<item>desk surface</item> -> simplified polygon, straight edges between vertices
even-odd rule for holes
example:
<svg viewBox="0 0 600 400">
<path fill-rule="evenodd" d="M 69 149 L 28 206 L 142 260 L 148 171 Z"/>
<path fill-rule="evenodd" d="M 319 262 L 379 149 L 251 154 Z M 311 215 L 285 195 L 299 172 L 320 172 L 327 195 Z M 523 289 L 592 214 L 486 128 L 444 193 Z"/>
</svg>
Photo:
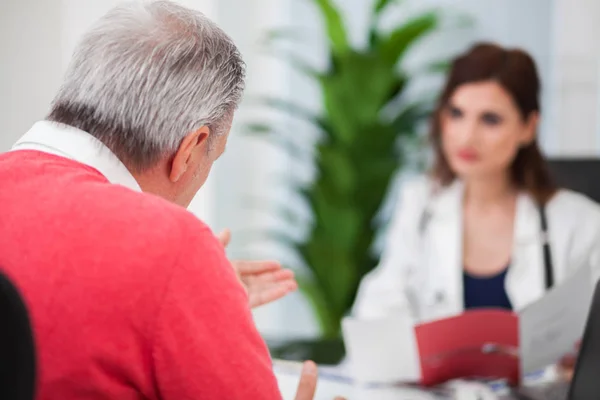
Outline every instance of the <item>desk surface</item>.
<svg viewBox="0 0 600 400">
<path fill-rule="evenodd" d="M 331 381 L 321 378 L 318 383 L 315 400 L 332 400 L 337 396 L 342 396 L 349 400 L 437 400 L 441 397 L 436 397 L 430 394 L 417 390 L 405 388 L 395 388 L 369 389 L 357 387 L 350 384 Z M 299 377 L 282 373 L 277 373 L 278 381 L 284 400 L 294 400 L 295 392 L 297 388 Z"/>
<path fill-rule="evenodd" d="M 435 393 L 408 387 L 391 387 L 369 388 L 339 381 L 323 375 L 319 380 L 315 400 L 332 400 L 337 396 L 341 396 L 349 400 L 448 400 L 452 399 L 467 400 L 516 400 L 507 389 L 501 390 L 495 392 L 484 385 L 466 381 L 450 383 L 450 389 L 445 391 L 439 390 Z M 284 400 L 294 400 L 299 379 L 298 375 L 280 371 L 276 373 L 281 392 Z"/>
<path fill-rule="evenodd" d="M 368 387 L 352 384 L 348 374 L 347 366 L 341 365 L 337 366 L 319 366 L 320 373 L 315 400 L 332 400 L 337 396 L 341 396 L 349 400 L 445 400 L 453 399 L 470 400 L 517 400 L 510 394 L 510 390 L 501 382 L 491 384 L 495 389 L 480 382 L 454 381 L 447 383 L 445 389 L 439 389 L 435 392 L 422 390 L 408 386 L 403 387 L 399 386 Z M 284 400 L 294 400 L 302 365 L 301 363 L 278 360 L 274 360 L 274 369 L 279 385 Z M 527 380 L 527 387 L 542 388 L 548 383 L 552 386 L 547 389 L 556 390 L 556 384 L 565 385 L 554 367 L 549 367 L 544 370 L 530 376 Z"/>
</svg>

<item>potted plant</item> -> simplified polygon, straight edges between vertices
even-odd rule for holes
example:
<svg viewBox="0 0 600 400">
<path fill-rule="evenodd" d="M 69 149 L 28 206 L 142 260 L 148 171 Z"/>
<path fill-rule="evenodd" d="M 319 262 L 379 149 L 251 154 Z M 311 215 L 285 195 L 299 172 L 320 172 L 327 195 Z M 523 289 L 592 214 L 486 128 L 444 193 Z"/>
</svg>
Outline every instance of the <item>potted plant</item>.
<svg viewBox="0 0 600 400">
<path fill-rule="evenodd" d="M 318 7 L 327 32 L 329 65 L 324 71 L 314 70 L 296 58 L 291 59 L 292 63 L 317 82 L 322 98 L 322 113 L 314 115 L 287 101 L 264 99 L 267 105 L 307 120 L 318 128 L 320 136 L 313 153 L 312 162 L 316 170 L 316 177 L 309 185 L 297 184 L 293 190 L 308 206 L 312 214 L 307 236 L 303 240 L 281 239 L 295 250 L 303 265 L 296 268 L 300 288 L 309 300 L 320 326 L 321 339 L 281 343 L 269 342 L 274 356 L 291 359 L 309 359 L 328 364 L 336 363 L 344 354 L 341 339 L 341 321 L 353 305 L 361 279 L 378 265 L 378 257 L 372 250 L 379 227 L 375 220 L 396 174 L 406 160 L 407 144 L 418 138 L 418 128 L 433 108 L 433 100 L 409 102 L 404 93 L 413 76 L 402 67 L 405 54 L 424 37 L 439 28 L 440 16 L 435 12 L 425 12 L 415 16 L 390 30 L 380 29 L 380 19 L 392 1 L 379 0 L 373 5 L 367 46 L 359 49 L 350 45 L 345 24 L 338 10 L 331 0 L 312 0 Z M 299 153 L 287 133 L 267 124 L 256 123 L 247 125 L 248 130 L 280 145 L 291 154 Z M 437 72 L 443 71 L 443 63 L 432 69 Z M 294 210 L 283 210 L 284 215 L 292 215 Z"/>
</svg>

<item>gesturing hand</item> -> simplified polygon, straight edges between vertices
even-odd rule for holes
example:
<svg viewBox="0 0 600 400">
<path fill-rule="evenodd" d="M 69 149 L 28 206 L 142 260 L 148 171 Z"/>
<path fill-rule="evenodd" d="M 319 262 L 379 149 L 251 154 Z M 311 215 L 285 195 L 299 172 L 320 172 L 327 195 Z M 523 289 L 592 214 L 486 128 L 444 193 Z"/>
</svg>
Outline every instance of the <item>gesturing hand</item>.
<svg viewBox="0 0 600 400">
<path fill-rule="evenodd" d="M 294 400 L 313 400 L 315 395 L 317 384 L 318 377 L 318 373 L 317 366 L 311 361 L 306 361 L 303 366 L 300 379 L 297 390 L 296 395 Z"/>
<path fill-rule="evenodd" d="M 277 300 L 297 289 L 297 284 L 294 278 L 294 274 L 291 270 L 283 269 L 279 263 L 274 261 L 230 261 L 243 285 L 248 292 L 250 306 L 254 308 Z M 228 229 L 217 235 L 220 241 L 225 248 L 231 239 L 231 235 Z"/>
<path fill-rule="evenodd" d="M 318 376 L 318 370 L 316 365 L 311 361 L 306 361 L 303 366 L 296 394 L 294 400 L 313 400 L 316 392 Z M 333 400 L 347 400 L 340 396 L 336 396 Z"/>
<path fill-rule="evenodd" d="M 572 379 L 579 351 L 581 346 L 581 342 L 579 340 L 576 344 L 573 352 L 564 356 L 560 361 L 558 367 L 559 365 L 559 371 L 565 380 L 570 381 Z"/>
</svg>

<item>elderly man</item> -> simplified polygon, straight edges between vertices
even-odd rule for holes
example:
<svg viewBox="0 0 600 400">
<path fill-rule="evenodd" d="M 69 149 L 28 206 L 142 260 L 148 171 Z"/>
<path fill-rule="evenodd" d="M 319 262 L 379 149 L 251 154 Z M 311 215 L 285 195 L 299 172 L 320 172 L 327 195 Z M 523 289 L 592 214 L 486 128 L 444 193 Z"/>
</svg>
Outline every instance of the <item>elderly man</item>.
<svg viewBox="0 0 600 400">
<path fill-rule="evenodd" d="M 237 275 L 227 260 L 222 245 L 209 229 L 185 209 L 205 181 L 215 160 L 223 153 L 234 112 L 242 95 L 245 69 L 238 50 L 227 35 L 201 14 L 166 1 L 146 3 L 130 3 L 109 11 L 82 39 L 46 120 L 35 124 L 8 153 L 0 155 L 0 264 L 21 288 L 31 313 L 39 354 L 39 399 L 280 399 L 268 351 L 253 322 L 248 301 L 255 306 L 282 296 L 296 287 L 289 273 L 272 263 L 237 263 Z M 312 399 L 316 382 L 315 365 L 307 362 L 298 392 L 298 399 Z M 237 278 L 247 283 L 247 294 Z"/>
</svg>

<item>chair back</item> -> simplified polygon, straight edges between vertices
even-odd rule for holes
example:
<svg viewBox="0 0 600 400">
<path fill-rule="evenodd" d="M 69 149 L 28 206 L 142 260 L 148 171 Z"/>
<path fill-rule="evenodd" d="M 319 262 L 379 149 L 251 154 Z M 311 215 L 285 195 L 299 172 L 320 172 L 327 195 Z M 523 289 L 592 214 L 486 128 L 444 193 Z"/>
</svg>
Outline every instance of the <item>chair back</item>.
<svg viewBox="0 0 600 400">
<path fill-rule="evenodd" d="M 561 187 L 579 192 L 586 195 L 596 202 L 600 203 L 600 158 L 550 158 L 548 163 L 552 174 L 557 184 Z"/>
<path fill-rule="evenodd" d="M 35 394 L 36 372 L 36 360 L 33 334 L 27 309 L 19 292 L 12 282 L 0 271 L 0 400 L 34 400 Z"/>
</svg>

